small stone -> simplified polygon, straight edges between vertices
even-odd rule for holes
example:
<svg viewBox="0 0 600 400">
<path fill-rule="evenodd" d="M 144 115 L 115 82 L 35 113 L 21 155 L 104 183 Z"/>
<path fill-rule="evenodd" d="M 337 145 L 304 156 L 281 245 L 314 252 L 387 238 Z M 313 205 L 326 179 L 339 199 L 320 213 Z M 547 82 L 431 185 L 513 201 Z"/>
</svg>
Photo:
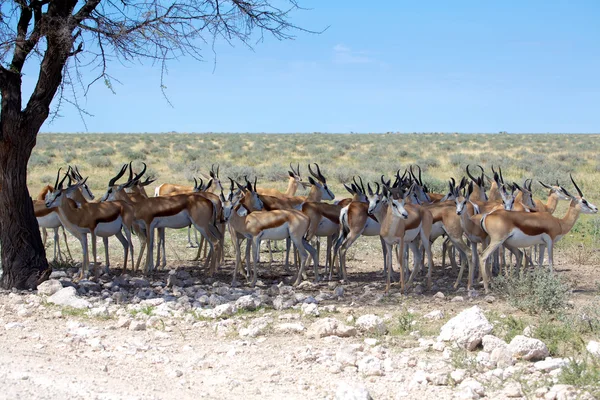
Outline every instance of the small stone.
<svg viewBox="0 0 600 400">
<path fill-rule="evenodd" d="M 372 314 L 368 314 L 359 317 L 356 321 L 356 326 L 360 331 L 368 333 L 383 334 L 387 333 L 387 328 L 382 318 Z"/>
<path fill-rule="evenodd" d="M 520 358 L 528 361 L 544 359 L 544 358 L 549 356 L 549 351 L 545 344 L 540 340 L 520 335 L 514 337 L 507 348 L 511 353 L 513 357 Z"/>
<path fill-rule="evenodd" d="M 445 315 L 443 311 L 441 310 L 436 310 L 424 315 L 424 317 L 425 318 L 432 320 L 439 320 L 443 319 Z"/>
<path fill-rule="evenodd" d="M 548 357 L 544 360 L 534 363 L 534 368 L 539 371 L 548 372 L 553 370 L 562 368 L 568 364 L 568 360 L 559 358 L 554 358 Z"/>
<path fill-rule="evenodd" d="M 475 306 L 464 310 L 456 316 L 448 321 L 441 329 L 438 341 L 450 341 L 455 342 L 460 346 L 468 350 L 472 351 L 480 344 L 483 337 L 491 332 L 493 327 L 488 321 L 479 306 Z"/>
<path fill-rule="evenodd" d="M 364 385 L 356 383 L 351 385 L 345 382 L 341 382 L 338 386 L 335 393 L 335 400 L 373 400 L 368 390 Z"/>
<path fill-rule="evenodd" d="M 413 293 L 419 295 L 423 294 L 424 290 L 422 286 L 419 284 L 417 285 L 416 285 L 413 291 Z"/>
<path fill-rule="evenodd" d="M 120 328 L 128 328 L 132 320 L 131 318 L 127 317 L 120 317 L 115 325 L 115 327 Z"/>
<path fill-rule="evenodd" d="M 56 279 L 50 279 L 39 284 L 37 288 L 38 294 L 43 295 L 50 296 L 61 290 L 63 287 L 60 281 Z"/>
<path fill-rule="evenodd" d="M 474 393 L 480 396 L 484 396 L 485 394 L 485 389 L 483 385 L 479 382 L 476 380 L 472 378 L 468 378 L 464 380 L 463 380 L 461 384 L 460 383 L 459 388 L 463 389 L 467 388 L 471 389 Z"/>
<path fill-rule="evenodd" d="M 381 362 L 378 358 L 371 356 L 367 356 L 357 362 L 358 370 L 361 374 L 362 373 L 367 376 L 379 376 L 383 374 Z"/>
<path fill-rule="evenodd" d="M 516 382 L 510 382 L 506 383 L 502 392 L 506 397 L 511 398 L 518 398 L 523 396 L 522 388 L 520 383 Z"/>
<path fill-rule="evenodd" d="M 439 373 L 428 377 L 428 379 L 433 385 L 440 386 L 447 386 L 449 383 L 448 374 L 446 373 Z"/>
<path fill-rule="evenodd" d="M 77 296 L 76 293 L 76 289 L 73 287 L 66 287 L 61 289 L 49 297 L 48 298 L 48 302 L 62 306 L 73 307 L 71 308 L 81 309 L 90 308 L 91 304 L 90 302 Z"/>
<path fill-rule="evenodd" d="M 213 311 L 216 318 L 224 317 L 228 317 L 231 316 L 237 312 L 236 306 L 234 304 L 230 303 L 225 303 L 227 304 L 222 304 L 215 307 Z"/>
<path fill-rule="evenodd" d="M 301 310 L 302 314 L 307 315 L 318 317 L 319 316 L 319 312 L 317 304 L 311 303 L 303 303 L 301 307 Z"/>
<path fill-rule="evenodd" d="M 10 330 L 21 329 L 25 328 L 25 325 L 19 322 L 10 322 L 5 324 L 5 330 Z"/>
<path fill-rule="evenodd" d="M 530 326 L 526 326 L 523 330 L 523 336 L 529 337 L 533 337 L 534 327 Z"/>
<path fill-rule="evenodd" d="M 283 333 L 302 333 L 305 329 L 305 328 L 302 324 L 298 323 L 285 323 L 277 325 L 274 328 L 276 332 Z"/>
<path fill-rule="evenodd" d="M 366 338 L 365 340 L 364 338 L 364 343 L 370 346 L 375 346 L 380 342 L 377 339 L 373 338 Z"/>
<path fill-rule="evenodd" d="M 334 291 L 333 294 L 338 299 L 343 297 L 344 295 L 344 287 L 342 286 L 337 286 Z"/>
<path fill-rule="evenodd" d="M 441 300 L 445 299 L 446 296 L 441 292 L 437 292 L 433 297 L 437 299 L 441 299 Z"/>
<path fill-rule="evenodd" d="M 144 321 L 136 320 L 132 320 L 129 325 L 129 330 L 132 331 L 142 331 L 146 330 L 146 322 Z"/>
<path fill-rule="evenodd" d="M 508 346 L 505 347 L 501 346 L 493 349 L 490 355 L 490 361 L 498 367 L 503 368 L 509 367 L 514 365 L 515 361 L 512 356 L 512 353 L 508 350 Z"/>
<path fill-rule="evenodd" d="M 347 326 L 343 324 L 335 318 L 323 318 L 313 323 L 307 330 L 306 335 L 309 337 L 320 338 L 333 335 L 335 336 L 346 337 L 355 336 L 357 332 L 354 327 Z"/>
<path fill-rule="evenodd" d="M 595 341 L 591 341 L 587 344 L 586 348 L 589 353 L 593 356 L 598 357 L 600 357 L 600 342 Z"/>
<path fill-rule="evenodd" d="M 458 384 L 459 384 L 465 379 L 467 375 L 467 371 L 463 369 L 459 369 L 452 371 L 450 375 L 451 379 Z"/>
<path fill-rule="evenodd" d="M 508 345 L 505 341 L 492 335 L 485 335 L 482 339 L 482 343 L 484 351 L 490 353 L 495 349 L 499 347 L 507 347 Z"/>
<path fill-rule="evenodd" d="M 464 302 L 464 298 L 461 296 L 456 296 L 454 297 L 453 297 L 451 301 L 454 302 Z"/>
<path fill-rule="evenodd" d="M 485 296 L 484 300 L 488 303 L 492 303 L 496 301 L 496 298 L 495 297 L 491 295 L 486 295 L 488 296 Z"/>
</svg>

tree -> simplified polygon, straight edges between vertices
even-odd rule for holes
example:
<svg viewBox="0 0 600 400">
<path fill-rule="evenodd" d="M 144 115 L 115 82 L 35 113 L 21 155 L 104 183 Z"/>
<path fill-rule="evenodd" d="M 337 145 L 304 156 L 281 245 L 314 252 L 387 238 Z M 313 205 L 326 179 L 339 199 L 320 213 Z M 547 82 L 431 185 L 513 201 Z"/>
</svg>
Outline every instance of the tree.
<svg viewBox="0 0 600 400">
<path fill-rule="evenodd" d="M 216 40 L 223 39 L 231 44 L 239 42 L 250 47 L 269 34 L 280 40 L 292 39 L 295 31 L 307 31 L 289 22 L 290 12 L 301 7 L 293 0 L 98 0 L 0 0 L 0 83 L 1 99 L 0 122 L 0 234 L 2 270 L 1 287 L 34 288 L 49 275 L 49 270 L 30 196 L 26 184 L 27 165 L 40 128 L 49 116 L 56 114 L 63 101 L 71 102 L 80 110 L 77 99 L 64 96 L 65 87 L 76 84 L 86 92 L 90 85 L 99 81 L 111 88 L 114 78 L 109 75 L 109 66 L 113 61 L 128 62 L 148 59 L 159 65 L 164 75 L 168 62 L 184 56 L 202 59 L 202 46 L 214 46 Z M 36 85 L 25 107 L 22 106 L 22 75 L 26 61 L 39 66 Z M 93 72 L 92 78 L 84 85 L 83 76 Z M 56 108 L 51 111 L 51 105 L 56 96 Z M 286 4 L 283 9 L 270 3 Z"/>
</svg>

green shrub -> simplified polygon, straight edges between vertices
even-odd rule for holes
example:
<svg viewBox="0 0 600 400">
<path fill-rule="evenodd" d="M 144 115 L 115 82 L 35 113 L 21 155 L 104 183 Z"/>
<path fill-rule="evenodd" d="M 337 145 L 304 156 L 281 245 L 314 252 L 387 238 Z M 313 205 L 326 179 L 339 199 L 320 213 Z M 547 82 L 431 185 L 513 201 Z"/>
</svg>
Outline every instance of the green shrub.
<svg viewBox="0 0 600 400">
<path fill-rule="evenodd" d="M 88 159 L 90 160 L 88 161 L 91 167 L 104 168 L 110 167 L 112 166 L 112 162 L 110 158 L 101 156 L 94 156 Z"/>
<path fill-rule="evenodd" d="M 32 167 L 42 166 L 41 167 L 51 164 L 51 158 L 46 155 L 35 153 L 30 156 L 29 162 L 28 166 Z"/>
<path fill-rule="evenodd" d="M 569 288 L 560 278 L 557 274 L 551 273 L 547 270 L 543 268 L 537 268 L 531 272 L 525 272 L 522 277 L 514 273 L 508 276 L 498 276 L 493 281 L 493 285 L 496 291 L 500 294 L 506 296 L 510 304 L 524 311 L 534 314 L 546 313 L 553 314 L 560 313 L 565 307 L 567 303 Z"/>
</svg>

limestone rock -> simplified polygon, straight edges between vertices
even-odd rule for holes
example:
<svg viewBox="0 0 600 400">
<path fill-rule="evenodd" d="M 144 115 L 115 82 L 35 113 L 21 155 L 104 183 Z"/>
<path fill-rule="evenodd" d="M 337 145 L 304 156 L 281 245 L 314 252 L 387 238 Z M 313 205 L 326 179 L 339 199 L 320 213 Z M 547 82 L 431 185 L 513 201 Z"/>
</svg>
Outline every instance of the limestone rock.
<svg viewBox="0 0 600 400">
<path fill-rule="evenodd" d="M 323 318 L 313 323 L 308 329 L 306 334 L 308 337 L 319 338 L 329 336 L 351 337 L 356 335 L 356 329 L 353 327 L 347 326 L 342 323 L 334 318 Z"/>
<path fill-rule="evenodd" d="M 335 400 L 373 400 L 368 390 L 364 385 L 360 384 L 349 384 L 345 382 L 341 382 L 338 386 L 335 393 Z"/>
<path fill-rule="evenodd" d="M 360 331 L 368 333 L 383 334 L 387 333 L 387 328 L 382 318 L 372 314 L 368 314 L 359 317 L 356 321 L 356 326 Z"/>
<path fill-rule="evenodd" d="M 73 307 L 71 308 L 81 309 L 90 308 L 91 306 L 90 302 L 77 296 L 76 293 L 76 289 L 73 287 L 67 287 L 62 289 L 61 289 L 52 295 L 48 298 L 48 302 L 51 303 L 62 306 Z"/>
<path fill-rule="evenodd" d="M 482 311 L 477 305 L 461 312 L 455 317 L 450 320 L 442 327 L 438 340 L 443 341 L 451 341 L 455 342 L 460 346 L 472 351 L 480 344 L 483 337 L 491 332 L 493 327 L 488 321 Z"/>
<path fill-rule="evenodd" d="M 513 357 L 517 358 L 521 358 L 528 361 L 545 359 L 544 358 L 549 356 L 549 351 L 546 345 L 541 341 L 537 339 L 531 338 L 521 335 L 516 335 L 509 344 L 508 349 Z"/>
<path fill-rule="evenodd" d="M 482 339 L 482 343 L 484 351 L 490 353 L 495 349 L 499 347 L 507 347 L 508 345 L 505 341 L 492 335 L 485 335 Z"/>
<path fill-rule="evenodd" d="M 62 289 L 63 287 L 60 281 L 56 279 L 51 279 L 41 283 L 37 288 L 38 294 L 43 295 L 51 296 Z"/>
</svg>

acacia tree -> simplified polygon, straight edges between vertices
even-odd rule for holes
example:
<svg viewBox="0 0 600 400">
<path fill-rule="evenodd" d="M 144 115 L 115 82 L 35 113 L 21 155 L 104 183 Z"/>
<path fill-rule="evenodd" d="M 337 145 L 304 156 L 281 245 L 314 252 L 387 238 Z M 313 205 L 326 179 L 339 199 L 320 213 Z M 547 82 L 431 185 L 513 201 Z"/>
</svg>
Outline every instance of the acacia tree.
<svg viewBox="0 0 600 400">
<path fill-rule="evenodd" d="M 2 264 L 1 287 L 34 288 L 50 274 L 26 182 L 27 164 L 41 126 L 63 101 L 58 101 L 51 111 L 51 104 L 55 98 L 77 103 L 73 98 L 63 97 L 65 86 L 77 84 L 86 92 L 90 84 L 101 81 L 111 88 L 113 79 L 109 73 L 110 64 L 115 61 L 126 62 L 149 59 L 165 71 L 168 62 L 187 55 L 202 60 L 202 48 L 214 46 L 216 40 L 223 39 L 231 44 L 238 42 L 250 47 L 268 34 L 280 40 L 292 39 L 294 31 L 303 30 L 290 22 L 290 13 L 299 7 L 295 0 L 85 0 L 0 0 L 0 83 L 1 99 L 0 122 L 0 237 Z M 37 82 L 25 107 L 22 101 L 22 77 L 25 64 L 30 62 L 37 70 Z"/>
</svg>

